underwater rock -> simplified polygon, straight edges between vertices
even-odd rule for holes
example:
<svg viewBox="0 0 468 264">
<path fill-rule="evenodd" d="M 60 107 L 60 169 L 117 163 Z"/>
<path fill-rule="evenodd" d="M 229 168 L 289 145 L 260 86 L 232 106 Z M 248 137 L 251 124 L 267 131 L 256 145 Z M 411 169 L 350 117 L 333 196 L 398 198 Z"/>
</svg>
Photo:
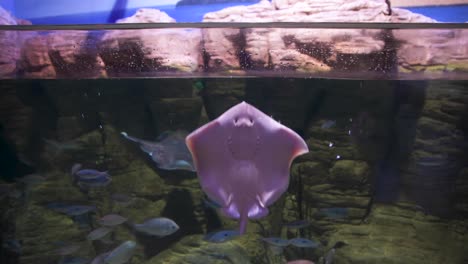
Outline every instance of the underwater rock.
<svg viewBox="0 0 468 264">
<path fill-rule="evenodd" d="M 245 97 L 246 101 L 250 101 L 255 102 L 256 107 L 282 124 L 292 129 L 302 135 L 306 128 L 308 121 L 310 111 L 316 104 L 319 90 L 312 87 L 315 84 L 309 80 L 288 78 L 274 80 L 264 80 L 260 81 L 252 80 L 248 80 L 246 84 L 246 93 Z"/>
<path fill-rule="evenodd" d="M 4 157 L 3 164 L 13 165 L 9 162 L 19 163 L 18 154 L 24 155 L 26 151 L 30 146 L 31 140 L 36 130 L 33 129 L 35 113 L 32 108 L 24 103 L 21 99 L 19 87 L 8 83 L 2 83 L 0 99 L 0 138 L 2 145 L 2 157 Z M 11 150 L 17 153 L 7 153 L 8 148 L 4 144 L 11 144 Z M 13 161 L 9 161 L 6 157 L 9 155 L 16 155 Z M 8 177 L 13 175 L 7 175 L 6 169 L 1 171 L 6 174 L 1 176 Z M 16 171 L 19 167 L 14 166 Z"/>
<path fill-rule="evenodd" d="M 456 210 L 466 216 L 468 215 L 468 168 L 464 168 L 459 174 L 456 181 L 455 186 L 455 196 L 454 200 L 456 201 L 455 208 Z"/>
<path fill-rule="evenodd" d="M 367 163 L 362 161 L 344 160 L 337 160 L 333 166 L 330 170 L 330 180 L 335 184 L 339 185 L 343 184 L 342 188 L 347 188 L 355 186 L 359 186 L 366 183 L 369 179 L 370 169 Z"/>
<path fill-rule="evenodd" d="M 16 236 L 22 243 L 22 252 L 20 259 L 20 263 L 49 263 L 53 258 L 57 263 L 61 256 L 55 253 L 61 248 L 60 243 L 75 243 L 80 244 L 79 252 L 82 254 L 89 254 L 93 250 L 85 244 L 80 238 L 87 231 L 80 230 L 70 217 L 58 213 L 39 205 L 30 204 L 26 210 L 22 210 L 18 213 L 16 221 Z"/>
<path fill-rule="evenodd" d="M 266 260 L 258 261 L 267 254 L 264 250 L 258 235 L 248 234 L 242 237 L 238 237 L 223 243 L 211 243 L 203 240 L 203 236 L 199 235 L 187 236 L 171 248 L 159 254 L 146 262 L 144 264 L 175 263 L 195 263 L 199 264 L 208 263 L 228 263 L 237 264 L 260 263 L 267 263 Z"/>
<path fill-rule="evenodd" d="M 144 73 L 146 77 L 153 72 L 165 72 L 169 71 L 180 72 L 193 72 L 203 69 L 203 64 L 202 55 L 200 51 L 202 39 L 201 31 L 197 29 L 147 29 L 143 30 L 122 30 L 108 31 L 101 39 L 99 46 L 99 52 L 106 66 L 107 73 L 111 76 L 118 76 L 122 74 L 138 72 Z M 134 16 L 118 20 L 118 23 L 170 23 L 175 21 L 164 13 L 155 9 L 139 9 Z"/>
<path fill-rule="evenodd" d="M 204 106 L 207 114 L 210 120 L 215 119 L 231 107 L 241 102 L 245 96 L 246 82 L 245 80 L 213 79 L 209 79 L 205 81 L 204 89 L 201 92 L 203 99 Z"/>
<path fill-rule="evenodd" d="M 403 161 L 405 165 L 401 170 L 401 197 L 418 204 L 424 208 L 427 213 L 443 217 L 459 213 L 464 214 L 465 209 L 463 209 L 466 198 L 462 198 L 459 192 L 453 193 L 457 188 L 463 189 L 463 171 L 466 167 L 466 127 L 462 124 L 466 123 L 466 111 L 468 107 L 468 94 L 466 90 L 454 84 L 444 84 L 444 86 L 438 82 L 431 82 L 422 87 L 416 85 L 417 89 L 426 88 L 426 100 L 421 110 L 421 114 L 414 122 L 412 130 L 414 130 L 412 139 L 414 142 L 410 152 Z M 457 185 L 457 180 L 461 185 Z"/>
<path fill-rule="evenodd" d="M 152 114 L 153 122 L 155 126 L 161 132 L 180 129 L 186 131 L 191 131 L 198 127 L 202 108 L 202 102 L 201 98 L 194 97 L 192 98 L 166 98 L 156 99 L 147 103 Z"/>
<path fill-rule="evenodd" d="M 80 116 L 59 116 L 57 122 L 57 133 L 59 141 L 67 141 L 75 138 L 91 130 L 87 125 L 85 120 Z"/>
<path fill-rule="evenodd" d="M 423 213 L 413 204 L 400 204 L 392 205 L 375 204 L 372 208 L 366 224 L 354 225 L 344 224 L 335 226 L 335 230 L 328 233 L 328 245 L 332 245 L 339 241 L 345 242 L 346 246 L 336 249 L 335 262 L 348 264 L 355 263 L 408 263 L 412 264 L 425 263 L 429 260 L 435 263 L 463 263 L 465 256 L 463 249 L 468 240 L 466 231 L 467 225 L 460 222 L 443 220 Z"/>
</svg>

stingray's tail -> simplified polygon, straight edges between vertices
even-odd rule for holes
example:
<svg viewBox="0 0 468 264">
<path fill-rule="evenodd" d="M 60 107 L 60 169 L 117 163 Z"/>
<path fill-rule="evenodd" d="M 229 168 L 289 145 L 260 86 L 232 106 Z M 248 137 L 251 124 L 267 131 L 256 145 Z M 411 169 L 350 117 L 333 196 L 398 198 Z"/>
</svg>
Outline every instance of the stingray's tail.
<svg viewBox="0 0 468 264">
<path fill-rule="evenodd" d="M 134 142 L 141 143 L 141 140 L 137 138 L 130 136 L 125 132 L 121 132 L 121 135 L 125 137 L 127 139 Z"/>
<path fill-rule="evenodd" d="M 248 217 L 247 212 L 240 214 L 239 222 L 240 226 L 239 231 L 240 235 L 243 235 L 245 232 L 247 227 L 248 221 Z"/>
</svg>

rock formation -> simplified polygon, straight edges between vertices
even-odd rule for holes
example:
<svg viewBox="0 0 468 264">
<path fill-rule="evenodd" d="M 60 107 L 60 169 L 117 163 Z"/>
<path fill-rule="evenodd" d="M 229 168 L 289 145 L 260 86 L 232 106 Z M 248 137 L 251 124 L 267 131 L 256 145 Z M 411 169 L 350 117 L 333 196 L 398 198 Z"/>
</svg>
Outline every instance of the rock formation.
<svg viewBox="0 0 468 264">
<path fill-rule="evenodd" d="M 243 3 L 255 3 L 259 1 L 260 0 L 181 0 L 177 2 L 176 7 L 191 5 L 198 5 L 217 4 L 236 3 L 236 4 Z"/>
<path fill-rule="evenodd" d="M 20 47 L 21 46 L 17 45 L 18 36 L 17 32 L 13 31 L 0 31 L 0 45 L 2 48 L 0 51 L 0 78 L 9 77 L 13 77 L 16 73 L 16 61 L 18 60 Z M 18 21 L 7 11 L 0 6 L 0 25 L 19 25 Z"/>
<path fill-rule="evenodd" d="M 5 31 L 1 40 L 7 42 L 0 58 L 5 72 L 17 73 L 26 78 L 74 78 L 128 76 L 157 76 L 164 75 L 177 76 L 190 74 L 200 76 L 213 73 L 234 75 L 257 74 L 292 76 L 312 76 L 371 78 L 390 78 L 411 76 L 422 73 L 429 78 L 437 78 L 450 73 L 466 73 L 468 68 L 468 33 L 462 29 L 367 29 L 309 28 L 298 24 L 298 28 L 262 28 L 258 26 L 250 28 L 238 28 L 170 29 L 110 30 L 103 33 L 80 31 L 58 31 L 39 35 Z M 432 23 L 437 21 L 403 9 L 393 8 L 392 14 L 388 14 L 387 5 L 384 0 L 337 0 L 329 1 L 307 0 L 275 0 L 271 2 L 265 0 L 253 5 L 231 7 L 215 12 L 205 14 L 203 22 L 249 22 L 253 23 L 274 22 L 290 22 L 385 23 L 389 22 L 406 23 Z M 153 9 L 140 9 L 131 17 L 119 20 L 118 23 L 172 23 L 176 21 L 163 12 Z M 10 45 L 16 38 L 19 33 L 22 39 L 27 39 L 24 45 Z M 19 23 L 11 17 L 5 16 L 3 23 Z"/>
</svg>

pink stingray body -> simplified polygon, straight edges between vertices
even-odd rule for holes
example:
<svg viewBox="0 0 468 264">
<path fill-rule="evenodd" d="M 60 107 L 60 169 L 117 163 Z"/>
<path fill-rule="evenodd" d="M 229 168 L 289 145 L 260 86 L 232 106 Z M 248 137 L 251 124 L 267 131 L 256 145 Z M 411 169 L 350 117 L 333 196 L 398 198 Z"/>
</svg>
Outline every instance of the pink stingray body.
<svg viewBox="0 0 468 264">
<path fill-rule="evenodd" d="M 295 157 L 308 152 L 307 144 L 296 132 L 279 123 L 248 103 L 242 102 L 232 107 L 216 119 L 197 129 L 186 137 L 186 143 L 192 155 L 194 163 L 203 191 L 215 202 L 221 205 L 221 211 L 225 216 L 240 220 L 240 234 L 245 232 L 248 219 L 258 219 L 268 215 L 268 207 L 276 201 L 288 188 L 290 166 Z"/>
</svg>

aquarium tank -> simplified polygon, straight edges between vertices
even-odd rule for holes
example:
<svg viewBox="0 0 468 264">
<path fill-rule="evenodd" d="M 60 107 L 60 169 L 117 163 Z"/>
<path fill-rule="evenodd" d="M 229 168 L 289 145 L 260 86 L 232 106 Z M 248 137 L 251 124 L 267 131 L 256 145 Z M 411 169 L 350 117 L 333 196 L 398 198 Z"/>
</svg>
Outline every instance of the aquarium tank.
<svg viewBox="0 0 468 264">
<path fill-rule="evenodd" d="M 0 0 L 0 264 L 206 264 L 210 263 L 257 264 L 468 264 L 468 14 L 468 0 L 82 0 Z"/>
</svg>

